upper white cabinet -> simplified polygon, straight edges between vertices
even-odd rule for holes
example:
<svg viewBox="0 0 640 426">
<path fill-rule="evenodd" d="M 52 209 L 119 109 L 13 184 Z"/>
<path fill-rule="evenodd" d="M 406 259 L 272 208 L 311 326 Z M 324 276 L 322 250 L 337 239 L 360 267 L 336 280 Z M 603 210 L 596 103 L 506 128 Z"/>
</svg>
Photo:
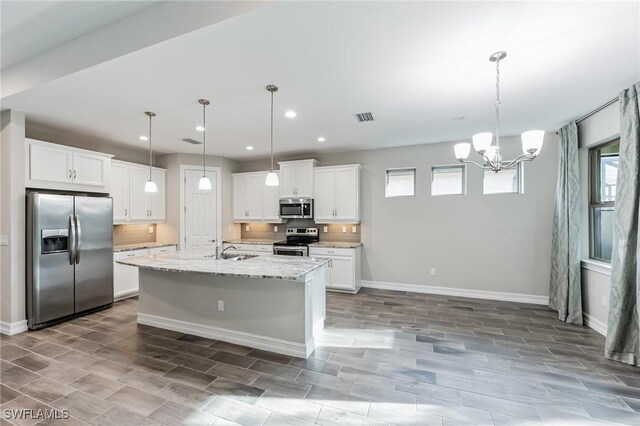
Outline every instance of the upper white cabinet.
<svg viewBox="0 0 640 426">
<path fill-rule="evenodd" d="M 95 192 L 104 193 L 109 192 L 111 155 L 74 148 L 31 139 L 27 139 L 26 150 L 26 185 L 30 188 Z"/>
<path fill-rule="evenodd" d="M 280 198 L 314 198 L 313 190 L 314 186 L 313 182 L 314 178 L 314 169 L 318 163 L 316 160 L 311 159 L 309 160 L 300 160 L 283 162 L 279 162 L 280 170 Z"/>
<path fill-rule="evenodd" d="M 149 177 L 149 168 L 138 164 L 122 162 L 114 160 L 111 165 L 112 182 L 110 195 L 113 199 L 114 223 L 118 224 L 127 223 L 149 223 L 162 222 L 166 220 L 166 170 L 158 168 L 152 168 L 151 175 L 158 188 L 157 193 L 145 193 L 144 188 L 145 184 Z"/>
<path fill-rule="evenodd" d="M 315 175 L 314 182 L 314 219 L 316 223 L 360 223 L 359 198 L 359 183 L 360 165 L 345 165 L 343 166 L 317 167 L 314 171 Z"/>
<path fill-rule="evenodd" d="M 278 214 L 279 202 L 279 192 L 278 187 L 269 187 L 265 185 L 266 176 L 267 172 L 255 172 L 251 173 L 241 173 L 233 175 L 233 205 L 234 221 L 238 222 L 259 221 L 271 222 L 275 223 L 281 221 Z"/>
</svg>

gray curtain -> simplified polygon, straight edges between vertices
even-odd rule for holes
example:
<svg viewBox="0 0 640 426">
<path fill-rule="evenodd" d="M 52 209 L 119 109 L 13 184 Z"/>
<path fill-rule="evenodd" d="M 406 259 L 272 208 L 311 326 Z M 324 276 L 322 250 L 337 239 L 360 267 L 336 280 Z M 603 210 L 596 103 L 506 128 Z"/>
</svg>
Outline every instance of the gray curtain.
<svg viewBox="0 0 640 426">
<path fill-rule="evenodd" d="M 552 240 L 552 248 L 549 307 L 558 312 L 558 318 L 569 323 L 583 325 L 580 266 L 580 216 L 579 195 L 580 191 L 579 178 L 578 148 L 577 125 L 573 121 L 559 129 L 560 143 L 560 161 L 553 219 Z"/>
<path fill-rule="evenodd" d="M 640 293 L 640 269 L 638 263 L 640 255 L 639 235 L 640 229 L 639 219 L 640 199 L 640 83 L 637 83 L 620 93 L 621 126 L 620 149 L 614 217 L 612 268 L 608 322 L 608 330 L 605 347 L 605 357 L 614 360 L 640 367 L 640 327 L 639 323 L 640 309 L 639 301 Z"/>
</svg>

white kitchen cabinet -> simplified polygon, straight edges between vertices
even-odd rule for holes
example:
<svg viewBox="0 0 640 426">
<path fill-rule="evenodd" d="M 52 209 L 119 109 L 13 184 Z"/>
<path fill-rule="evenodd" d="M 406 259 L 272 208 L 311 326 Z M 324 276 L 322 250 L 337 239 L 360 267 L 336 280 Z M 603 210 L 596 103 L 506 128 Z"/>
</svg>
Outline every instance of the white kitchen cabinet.
<svg viewBox="0 0 640 426">
<path fill-rule="evenodd" d="M 117 161 L 113 161 L 111 172 L 113 176 L 113 183 L 110 195 L 113 199 L 114 211 L 114 223 L 151 223 L 164 222 L 166 218 L 166 170 L 158 168 L 152 168 L 151 175 L 158 188 L 157 193 L 145 193 L 144 187 L 149 177 L 149 168 L 138 164 Z"/>
<path fill-rule="evenodd" d="M 314 219 L 316 223 L 360 223 L 359 200 L 359 183 L 360 165 L 345 165 L 343 166 L 319 167 L 314 170 L 315 175 L 314 182 Z"/>
<path fill-rule="evenodd" d="M 114 279 L 114 299 L 121 299 L 137 295 L 139 290 L 139 268 L 133 266 L 123 265 L 115 262 L 115 261 L 128 258 L 149 255 L 149 249 L 141 249 L 137 250 L 118 252 L 114 253 Z"/>
<path fill-rule="evenodd" d="M 74 148 L 31 139 L 27 139 L 26 150 L 26 186 L 30 188 L 79 191 L 104 193 L 109 192 L 111 155 Z"/>
<path fill-rule="evenodd" d="M 351 248 L 331 248 L 317 247 L 309 246 L 309 256 L 329 260 L 325 276 L 327 289 L 331 290 L 344 292 L 357 293 L 361 285 L 361 247 Z"/>
<path fill-rule="evenodd" d="M 311 159 L 309 160 L 300 160 L 283 162 L 279 162 L 280 172 L 280 198 L 314 198 L 313 188 L 314 169 L 318 163 L 316 160 Z"/>
<path fill-rule="evenodd" d="M 232 246 L 236 248 L 226 250 L 225 253 L 243 254 L 247 254 L 266 255 L 273 254 L 273 245 L 267 244 L 260 244 L 238 243 L 223 243 L 222 249 Z"/>
<path fill-rule="evenodd" d="M 149 249 L 149 254 L 152 255 L 156 254 L 172 252 L 176 252 L 177 250 L 177 246 L 175 245 L 171 245 L 169 246 L 157 247 Z"/>
<path fill-rule="evenodd" d="M 250 173 L 241 173 L 233 175 L 233 210 L 235 222 L 259 222 L 280 223 L 279 212 L 279 188 L 266 186 L 265 181 L 267 172 L 254 172 Z"/>
</svg>

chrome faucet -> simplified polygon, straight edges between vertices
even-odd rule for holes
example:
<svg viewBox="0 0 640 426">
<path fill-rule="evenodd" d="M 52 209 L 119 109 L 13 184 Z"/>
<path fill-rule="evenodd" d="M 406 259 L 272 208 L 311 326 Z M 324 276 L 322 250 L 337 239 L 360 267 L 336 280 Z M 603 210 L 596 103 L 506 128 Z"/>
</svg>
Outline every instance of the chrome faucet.
<svg viewBox="0 0 640 426">
<path fill-rule="evenodd" d="M 237 249 L 237 247 L 232 245 L 229 246 L 223 249 L 220 253 L 220 257 L 215 257 L 218 259 L 222 257 L 223 257 L 225 251 L 229 249 Z"/>
</svg>

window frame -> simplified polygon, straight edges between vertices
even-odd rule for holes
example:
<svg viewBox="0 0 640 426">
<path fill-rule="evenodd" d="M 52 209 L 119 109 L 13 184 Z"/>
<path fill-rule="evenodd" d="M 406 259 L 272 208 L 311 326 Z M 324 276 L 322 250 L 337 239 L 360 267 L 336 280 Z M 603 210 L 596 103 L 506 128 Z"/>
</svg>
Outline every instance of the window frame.
<svg viewBox="0 0 640 426">
<path fill-rule="evenodd" d="M 387 168 L 385 171 L 385 198 L 394 198 L 411 197 L 415 197 L 417 192 L 416 190 L 417 178 L 417 167 L 412 167 L 407 167 Z M 413 171 L 413 194 L 409 195 L 389 195 L 388 189 L 389 179 L 389 172 L 398 172 L 401 171 Z"/>
<path fill-rule="evenodd" d="M 432 197 L 447 196 L 463 196 L 467 194 L 467 169 L 466 164 L 447 164 L 445 165 L 435 165 L 431 166 L 431 171 L 430 194 Z M 436 170 L 441 170 L 444 169 L 462 169 L 462 192 L 453 194 L 433 194 L 434 172 Z"/>
<path fill-rule="evenodd" d="M 517 183 L 517 191 L 507 192 L 499 192 L 485 193 L 485 177 L 487 170 L 483 170 L 482 179 L 482 196 L 505 195 L 515 195 L 524 194 L 524 162 L 519 162 L 515 166 L 508 169 L 502 169 L 507 170 L 516 169 Z"/>
<path fill-rule="evenodd" d="M 615 209 L 615 201 L 600 201 L 601 187 L 601 172 L 598 153 L 601 150 L 609 146 L 620 143 L 620 138 L 619 136 L 606 142 L 590 147 L 588 153 L 589 199 L 589 259 L 607 263 L 611 263 L 611 260 L 604 259 L 595 256 L 595 247 L 596 233 L 594 217 L 594 213 L 597 208 L 611 208 Z"/>
</svg>

